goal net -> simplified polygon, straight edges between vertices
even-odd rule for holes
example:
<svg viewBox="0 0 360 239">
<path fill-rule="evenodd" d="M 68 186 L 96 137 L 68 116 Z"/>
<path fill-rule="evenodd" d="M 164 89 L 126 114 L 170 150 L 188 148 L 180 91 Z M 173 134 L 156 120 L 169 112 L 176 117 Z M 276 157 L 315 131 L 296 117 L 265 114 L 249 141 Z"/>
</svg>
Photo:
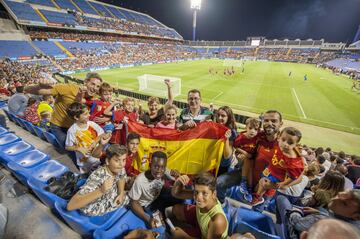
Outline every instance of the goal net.
<svg viewBox="0 0 360 239">
<path fill-rule="evenodd" d="M 243 61 L 242 60 L 226 59 L 223 62 L 223 66 L 225 66 L 232 67 L 230 66 L 237 67 L 241 67 L 243 63 Z"/>
<path fill-rule="evenodd" d="M 161 97 L 163 97 L 167 96 L 167 86 L 164 81 L 166 79 L 170 80 L 172 87 L 172 92 L 174 97 L 180 95 L 181 93 L 181 80 L 180 78 L 165 76 L 152 75 L 148 74 L 145 74 L 141 76 L 138 76 L 139 87 L 139 91 L 147 93 Z"/>
</svg>

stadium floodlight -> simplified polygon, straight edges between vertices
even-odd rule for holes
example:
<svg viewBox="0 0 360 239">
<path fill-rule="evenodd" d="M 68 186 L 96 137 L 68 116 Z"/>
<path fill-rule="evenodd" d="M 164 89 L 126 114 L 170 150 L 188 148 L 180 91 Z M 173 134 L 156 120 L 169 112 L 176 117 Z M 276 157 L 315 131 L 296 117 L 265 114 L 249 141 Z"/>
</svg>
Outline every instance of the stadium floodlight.
<svg viewBox="0 0 360 239">
<path fill-rule="evenodd" d="M 191 0 L 191 9 L 193 9 L 194 10 L 193 15 L 193 41 L 197 40 L 196 39 L 196 23 L 197 15 L 197 11 L 201 9 L 201 0 Z"/>
<path fill-rule="evenodd" d="M 201 0 L 191 0 L 191 9 L 200 10 L 201 8 Z"/>
</svg>

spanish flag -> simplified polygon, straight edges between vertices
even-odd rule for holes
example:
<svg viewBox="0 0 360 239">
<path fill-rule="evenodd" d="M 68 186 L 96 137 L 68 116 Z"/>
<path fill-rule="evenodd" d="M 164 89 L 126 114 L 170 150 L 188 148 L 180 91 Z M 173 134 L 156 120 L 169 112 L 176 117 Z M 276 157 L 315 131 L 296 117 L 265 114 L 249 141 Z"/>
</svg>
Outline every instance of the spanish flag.
<svg viewBox="0 0 360 239">
<path fill-rule="evenodd" d="M 212 122 L 203 122 L 199 124 L 194 128 L 186 131 L 181 131 L 170 129 L 154 128 L 150 128 L 145 125 L 134 122 L 128 122 L 128 132 L 137 132 L 141 137 L 138 153 L 139 157 L 132 162 L 132 169 L 136 172 L 141 172 L 146 171 L 149 167 L 149 161 L 153 152 L 158 151 L 162 151 L 166 153 L 168 157 L 167 168 L 178 170 L 181 174 L 194 175 L 204 171 L 216 174 L 223 154 L 224 144 L 225 139 L 224 135 L 227 130 L 225 126 Z"/>
</svg>

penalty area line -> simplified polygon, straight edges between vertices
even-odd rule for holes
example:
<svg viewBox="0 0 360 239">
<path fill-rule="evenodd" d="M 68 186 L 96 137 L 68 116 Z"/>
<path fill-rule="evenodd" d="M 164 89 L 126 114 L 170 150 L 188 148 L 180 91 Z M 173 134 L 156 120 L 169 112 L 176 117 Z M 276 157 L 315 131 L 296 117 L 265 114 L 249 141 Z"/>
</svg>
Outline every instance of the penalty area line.
<svg viewBox="0 0 360 239">
<path fill-rule="evenodd" d="M 212 101 L 216 99 L 222 95 L 223 94 L 222 90 L 220 93 L 215 96 L 215 97 L 211 99 Z"/>
<path fill-rule="evenodd" d="M 308 119 L 307 118 L 304 111 L 302 106 L 300 102 L 296 92 L 294 88 L 292 88 L 292 90 L 294 94 L 300 109 L 303 115 L 304 119 Z"/>
</svg>

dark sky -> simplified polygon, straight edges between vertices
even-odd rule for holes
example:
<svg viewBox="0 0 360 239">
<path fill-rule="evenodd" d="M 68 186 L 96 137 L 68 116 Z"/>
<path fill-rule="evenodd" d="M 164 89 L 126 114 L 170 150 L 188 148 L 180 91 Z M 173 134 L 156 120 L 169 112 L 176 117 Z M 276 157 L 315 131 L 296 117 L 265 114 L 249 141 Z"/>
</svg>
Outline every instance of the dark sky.
<svg viewBox="0 0 360 239">
<path fill-rule="evenodd" d="M 202 0 L 202 8 L 198 15 L 197 40 L 244 40 L 249 36 L 264 36 L 269 39 L 293 39 L 297 38 L 304 39 L 310 38 L 315 39 L 319 39 L 324 38 L 326 42 L 351 42 L 360 24 L 360 0 Z M 104 2 L 147 13 L 159 21 L 176 30 L 186 39 L 192 39 L 192 12 L 190 9 L 190 0 L 100 0 Z"/>
</svg>

